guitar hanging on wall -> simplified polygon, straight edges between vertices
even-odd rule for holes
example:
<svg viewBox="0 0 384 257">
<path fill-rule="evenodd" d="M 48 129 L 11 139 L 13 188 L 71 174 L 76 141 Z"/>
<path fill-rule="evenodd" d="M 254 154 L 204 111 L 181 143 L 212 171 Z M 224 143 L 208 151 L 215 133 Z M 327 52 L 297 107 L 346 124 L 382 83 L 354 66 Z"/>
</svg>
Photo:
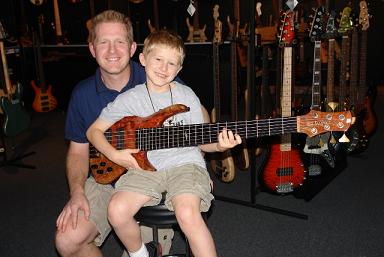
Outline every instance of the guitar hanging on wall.
<svg viewBox="0 0 384 257">
<path fill-rule="evenodd" d="M 205 25 L 201 28 L 199 24 L 199 17 L 198 4 L 198 0 L 193 0 L 192 2 L 191 0 L 190 8 L 194 7 L 193 18 L 193 24 L 190 23 L 189 17 L 186 18 L 186 21 L 189 32 L 187 39 L 188 42 L 206 42 L 207 40 L 207 36 L 205 35 L 206 25 Z M 193 6 L 192 4 L 193 1 Z"/>
<path fill-rule="evenodd" d="M 36 71 L 36 75 L 38 83 L 34 80 L 31 81 L 31 85 L 35 93 L 34 100 L 32 104 L 33 109 L 37 112 L 49 112 L 53 110 L 57 107 L 57 100 L 52 93 L 52 84 L 47 87 L 45 77 L 41 51 L 41 45 L 37 35 L 34 32 L 33 36 L 34 50 Z"/>
<path fill-rule="evenodd" d="M 270 155 L 263 169 L 263 182 L 266 187 L 273 192 L 283 194 L 292 192 L 297 188 L 302 185 L 305 178 L 305 170 L 304 165 L 301 160 L 300 152 L 296 149 L 292 148 L 291 141 L 291 134 L 283 134 L 280 139 L 280 143 L 273 143 L 270 147 Z M 292 44 L 294 41 L 294 13 L 292 9 L 289 9 L 282 14 L 282 24 L 280 28 L 279 45 L 283 47 L 283 83 L 281 99 L 281 113 L 282 117 L 288 117 L 292 115 L 292 60 Z"/>
<path fill-rule="evenodd" d="M 315 11 L 313 18 L 309 36 L 314 43 L 313 71 L 312 90 L 312 101 L 310 109 L 321 111 L 321 58 L 320 54 L 321 48 L 324 24 L 323 23 L 325 12 L 324 6 L 319 6 Z M 323 157 L 331 168 L 335 167 L 335 162 L 334 157 L 329 148 L 328 143 L 330 139 L 330 133 L 326 133 L 313 137 L 307 137 L 305 145 L 303 150 L 309 158 L 308 173 L 309 176 L 321 175 L 323 168 L 320 161 L 319 156 Z"/>
<path fill-rule="evenodd" d="M 58 0 L 53 0 L 54 13 L 55 23 L 56 42 L 56 44 L 60 45 L 67 44 L 69 43 L 67 38 L 65 37 L 64 36 L 62 32 L 61 22 L 60 15 L 59 4 Z"/>
<path fill-rule="evenodd" d="M 220 44 L 222 44 L 222 22 L 218 19 L 219 15 L 218 11 L 219 7 L 217 4 L 213 10 L 214 24 L 215 31 L 212 44 L 213 54 L 213 74 L 214 96 L 214 108 L 211 114 L 211 122 L 217 122 L 222 120 L 221 113 L 220 81 L 219 49 Z M 235 177 L 235 168 L 233 159 L 231 154 L 231 150 L 228 150 L 221 153 L 210 153 L 206 155 L 210 160 L 211 169 L 219 179 L 223 182 L 229 183 L 233 181 Z"/>
<path fill-rule="evenodd" d="M 15 93 L 12 94 L 12 88 L 8 70 L 8 68 L 4 45 L 5 33 L 2 23 L 0 21 L 0 47 L 2 63 L 4 78 L 6 86 L 5 91 L 6 96 L 0 97 L 0 104 L 4 114 L 4 121 L 2 127 L 4 135 L 9 136 L 15 136 L 28 128 L 30 124 L 30 117 L 28 113 L 24 110 L 22 100 L 21 101 L 22 93 L 22 85 L 18 82 L 15 88 Z"/>
</svg>

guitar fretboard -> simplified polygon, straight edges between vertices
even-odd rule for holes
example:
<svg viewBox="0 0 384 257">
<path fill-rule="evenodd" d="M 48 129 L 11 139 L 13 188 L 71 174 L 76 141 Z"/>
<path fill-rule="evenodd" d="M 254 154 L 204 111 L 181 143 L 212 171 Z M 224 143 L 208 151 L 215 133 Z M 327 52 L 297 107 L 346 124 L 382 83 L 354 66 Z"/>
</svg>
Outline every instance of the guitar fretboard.
<svg viewBox="0 0 384 257">
<path fill-rule="evenodd" d="M 297 117 L 284 117 L 279 118 L 260 120 L 214 123 L 209 123 L 175 126 L 137 129 L 133 132 L 128 132 L 123 128 L 119 128 L 113 133 L 109 130 L 104 133 L 109 142 L 113 142 L 117 149 L 124 149 L 125 141 L 134 136 L 136 148 L 146 151 L 178 147 L 186 147 L 218 142 L 218 134 L 225 128 L 229 129 L 238 134 L 244 139 L 298 132 L 297 131 Z M 131 136 L 129 133 L 135 133 Z"/>
<path fill-rule="evenodd" d="M 316 110 L 320 110 L 321 98 L 321 62 L 320 57 L 321 41 L 316 40 L 314 46 L 314 53 L 313 72 L 312 93 L 312 104 L 311 109 Z"/>
</svg>

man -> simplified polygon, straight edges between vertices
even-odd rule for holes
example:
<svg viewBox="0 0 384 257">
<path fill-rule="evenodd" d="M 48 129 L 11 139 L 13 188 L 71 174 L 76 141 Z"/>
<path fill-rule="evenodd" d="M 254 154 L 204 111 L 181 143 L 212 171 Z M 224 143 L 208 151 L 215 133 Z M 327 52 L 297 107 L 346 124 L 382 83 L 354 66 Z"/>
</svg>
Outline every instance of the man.
<svg viewBox="0 0 384 257">
<path fill-rule="evenodd" d="M 89 145 L 86 135 L 87 129 L 99 115 L 101 111 L 108 103 L 113 101 L 119 94 L 128 90 L 137 84 L 144 83 L 146 78 L 144 68 L 137 63 L 130 60 L 136 50 L 137 46 L 133 39 L 133 32 L 132 25 L 128 17 L 116 11 L 108 10 L 94 17 L 92 21 L 93 26 L 90 31 L 89 42 L 89 49 L 99 66 L 94 75 L 80 82 L 73 90 L 69 104 L 65 129 L 65 136 L 69 141 L 69 146 L 66 163 L 66 170 L 70 193 L 70 198 L 59 215 L 56 223 L 57 229 L 55 239 L 55 243 L 57 250 L 61 256 L 88 256 L 96 257 L 103 256 L 99 248 L 111 230 L 107 215 L 107 207 L 114 190 L 113 185 L 103 185 L 96 183 L 93 177 L 89 175 Z M 163 253 L 168 253 L 173 235 L 173 230 L 169 229 L 159 230 L 160 243 L 163 247 Z M 142 228 L 143 242 L 151 241 L 151 230 Z"/>
</svg>

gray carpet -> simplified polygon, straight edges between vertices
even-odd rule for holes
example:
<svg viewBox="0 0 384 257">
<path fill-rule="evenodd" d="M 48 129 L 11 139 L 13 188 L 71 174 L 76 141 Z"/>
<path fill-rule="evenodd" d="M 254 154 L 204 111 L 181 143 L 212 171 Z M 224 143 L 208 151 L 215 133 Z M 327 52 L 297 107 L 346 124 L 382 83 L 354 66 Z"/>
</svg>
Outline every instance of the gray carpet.
<svg viewBox="0 0 384 257">
<path fill-rule="evenodd" d="M 309 199 L 292 195 L 280 196 L 261 191 L 256 194 L 256 204 L 306 215 L 309 219 L 302 219 L 219 200 L 215 201 L 212 214 L 209 218 L 208 223 L 216 243 L 218 256 L 223 257 L 294 257 L 298 256 L 315 257 L 333 256 L 344 257 L 375 257 L 384 256 L 384 224 L 382 220 L 384 216 L 383 200 L 384 196 L 384 173 L 381 167 L 383 155 L 384 135 L 382 109 L 384 102 L 384 95 L 379 95 L 375 105 L 379 120 L 377 131 L 371 139 L 369 149 L 358 157 L 348 157 L 346 168 L 336 174 L 333 178 L 318 189 L 316 180 L 307 181 L 307 193 L 316 191 Z M 63 129 L 65 114 L 58 112 L 43 114 L 33 114 L 31 129 L 22 134 L 15 140 L 7 140 L 9 154 L 21 154 L 33 151 L 37 153 L 24 159 L 22 163 L 36 165 L 35 170 L 12 167 L 1 167 L 0 172 L 1 209 L 0 214 L 0 257 L 53 257 L 57 256 L 53 243 L 56 218 L 68 198 L 64 164 L 67 145 L 63 138 Z M 250 171 L 237 171 L 235 180 L 232 184 L 215 183 L 215 194 L 250 202 Z M 104 255 L 112 257 L 121 256 L 121 248 L 115 235 L 111 234 L 102 248 Z M 176 234 L 172 252 L 180 252 L 182 248 L 182 239 Z"/>
</svg>

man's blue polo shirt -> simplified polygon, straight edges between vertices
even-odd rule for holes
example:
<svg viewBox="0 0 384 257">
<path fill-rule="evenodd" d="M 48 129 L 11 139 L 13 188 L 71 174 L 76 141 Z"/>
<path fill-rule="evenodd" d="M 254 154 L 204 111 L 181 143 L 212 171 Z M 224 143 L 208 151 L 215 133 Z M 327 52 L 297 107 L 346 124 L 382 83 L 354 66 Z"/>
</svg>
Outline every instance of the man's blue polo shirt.
<svg viewBox="0 0 384 257">
<path fill-rule="evenodd" d="M 120 93 L 124 92 L 133 87 L 146 81 L 146 76 L 144 68 L 136 62 L 131 61 L 131 73 L 130 78 L 126 86 L 122 90 L 121 92 L 107 88 L 101 79 L 100 71 L 99 67 L 96 71 L 94 75 L 78 83 L 72 92 L 67 112 L 65 131 L 65 139 L 79 143 L 88 143 L 86 136 L 86 132 L 89 127 L 98 117 L 102 110 L 108 103 L 113 101 Z"/>
</svg>

